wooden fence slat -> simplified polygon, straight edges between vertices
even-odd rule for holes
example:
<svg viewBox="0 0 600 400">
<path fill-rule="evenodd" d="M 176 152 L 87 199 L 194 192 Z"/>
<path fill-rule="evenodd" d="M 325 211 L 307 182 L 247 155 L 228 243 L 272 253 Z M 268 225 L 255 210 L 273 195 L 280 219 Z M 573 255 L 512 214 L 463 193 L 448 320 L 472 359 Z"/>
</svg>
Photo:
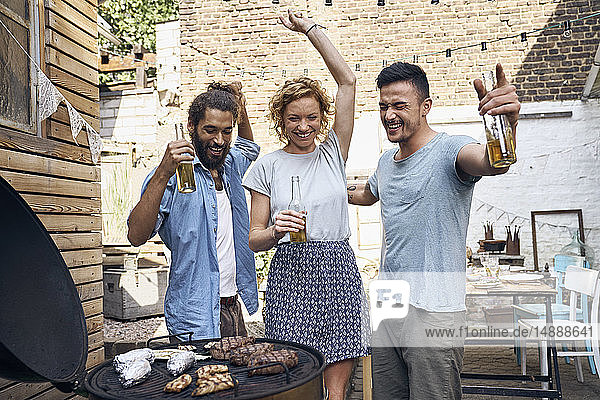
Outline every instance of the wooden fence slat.
<svg viewBox="0 0 600 400">
<path fill-rule="evenodd" d="M 99 90 L 97 86 L 80 79 L 77 77 L 52 66 L 53 65 L 48 65 L 46 69 L 46 73 L 52 82 L 58 86 L 64 87 L 70 90 L 83 95 L 95 102 L 99 102 Z"/>
<path fill-rule="evenodd" d="M 82 305 L 84 312 L 85 317 L 88 318 L 95 316 L 102 313 L 103 309 L 103 298 L 96 298 L 98 299 L 94 299 L 82 302 Z"/>
<path fill-rule="evenodd" d="M 88 335 L 88 351 L 90 352 L 101 347 L 103 347 L 104 343 L 104 338 L 103 331 L 101 330 L 99 331 Z"/>
<path fill-rule="evenodd" d="M 73 215 L 36 214 L 41 221 L 47 231 L 54 232 L 78 232 L 101 231 L 102 225 L 102 220 L 100 216 Z"/>
<path fill-rule="evenodd" d="M 77 43 L 62 35 L 58 32 L 48 28 L 45 31 L 45 40 L 47 44 L 68 54 L 77 54 L 81 62 L 86 65 L 93 68 L 97 68 L 98 64 L 98 55 L 89 50 Z M 50 76 L 46 70 L 46 75 Z"/>
<path fill-rule="evenodd" d="M 85 266 L 94 266 L 102 264 L 102 251 L 101 247 L 96 249 L 76 250 L 62 251 L 61 254 L 66 264 L 70 268 L 75 268 Z M 102 276 L 100 276 L 95 279 L 90 279 L 90 281 L 95 280 L 102 279 Z"/>
<path fill-rule="evenodd" d="M 94 351 L 92 351 L 88 353 L 88 357 L 86 365 L 86 368 L 90 369 L 100 364 L 105 360 L 104 351 L 104 347 L 102 347 Z"/>
<path fill-rule="evenodd" d="M 90 149 L 80 146 L 76 146 L 47 139 L 12 131 L 0 126 L 0 148 L 5 148 L 9 149 L 25 151 L 37 154 L 54 157 L 64 160 L 70 160 L 92 165 Z"/>
<path fill-rule="evenodd" d="M 82 301 L 103 296 L 103 282 L 96 282 L 88 283 L 76 286 L 78 292 L 81 300 Z"/>
<path fill-rule="evenodd" d="M 56 233 L 50 235 L 59 249 L 62 250 L 69 250 L 89 248 L 95 248 L 102 245 L 102 236 L 101 232 L 93 232 L 91 233 Z"/>
<path fill-rule="evenodd" d="M 61 197 L 41 195 L 29 194 L 20 194 L 32 209 L 36 213 L 76 214 L 99 214 L 101 211 L 101 200 L 97 198 L 91 199 L 68 197 Z M 96 246 L 88 246 L 92 248 Z"/>
<path fill-rule="evenodd" d="M 102 265 L 91 265 L 93 266 L 88 266 L 76 268 L 70 268 L 69 271 L 75 284 L 77 285 L 87 283 L 94 281 L 101 280 L 102 278 Z"/>
<path fill-rule="evenodd" d="M 20 192 L 31 192 L 43 194 L 51 194 L 82 197 L 93 198 L 99 198 L 101 191 L 100 182 L 86 182 L 36 175 L 0 170 L 0 175 L 16 190 Z"/>
<path fill-rule="evenodd" d="M 60 0 L 46 0 L 45 3 L 46 8 L 52 10 L 57 14 L 70 21 L 84 31 L 93 36 L 97 36 L 98 32 L 98 29 L 96 21 L 97 16 L 97 12 L 93 12 L 89 17 L 81 13 L 76 9 L 68 5 L 67 3 Z"/>
<path fill-rule="evenodd" d="M 46 19 L 47 26 L 59 32 L 63 35 L 80 44 L 89 50 L 95 53 L 98 51 L 97 44 L 97 36 L 92 36 L 81 30 L 71 23 L 60 16 L 49 10 L 47 10 Z"/>
<path fill-rule="evenodd" d="M 70 73 L 95 85 L 98 85 L 98 75 L 97 70 L 84 64 L 73 58 L 71 55 L 65 54 L 52 47 L 47 46 L 45 54 L 45 60 L 47 64 L 51 64 L 57 66 Z M 61 93 L 66 96 L 63 90 Z"/>
<path fill-rule="evenodd" d="M 70 126 L 70 121 L 68 113 L 66 106 L 61 103 L 55 113 L 51 115 L 50 119 L 58 121 L 66 125 Z M 98 118 L 93 118 L 84 114 L 82 116 L 98 133 L 100 129 L 100 123 Z M 84 131 L 81 135 L 88 135 Z M 79 135 L 78 140 L 79 142 Z"/>
<path fill-rule="evenodd" d="M 50 118 L 48 121 L 47 137 L 54 139 L 58 139 L 70 143 L 83 146 L 89 146 L 87 131 L 83 129 L 77 137 L 77 141 L 76 142 L 72 135 L 71 127 L 68 122 L 67 124 L 54 120 L 54 118 Z"/>
<path fill-rule="evenodd" d="M 22 172 L 42 173 L 59 177 L 64 177 L 98 182 L 100 179 L 101 168 L 94 166 L 85 166 L 66 161 L 43 157 L 36 155 L 20 152 L 4 149 L 0 149 L 0 168 L 15 170 Z"/>
<path fill-rule="evenodd" d="M 103 324 L 104 318 L 102 314 L 91 317 L 87 318 L 86 319 L 86 325 L 88 333 L 89 334 L 103 329 Z"/>
</svg>

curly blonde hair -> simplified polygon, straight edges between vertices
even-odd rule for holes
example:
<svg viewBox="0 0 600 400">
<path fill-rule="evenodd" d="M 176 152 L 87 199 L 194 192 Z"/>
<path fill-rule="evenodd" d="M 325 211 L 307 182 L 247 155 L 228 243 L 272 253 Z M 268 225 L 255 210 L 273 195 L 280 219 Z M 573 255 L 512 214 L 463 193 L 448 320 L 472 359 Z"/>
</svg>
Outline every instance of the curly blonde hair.
<svg viewBox="0 0 600 400">
<path fill-rule="evenodd" d="M 320 111 L 320 129 L 317 138 L 321 143 L 326 139 L 329 126 L 331 121 L 331 117 L 335 112 L 335 110 L 332 99 L 329 97 L 319 81 L 306 77 L 299 77 L 286 81 L 284 84 L 275 94 L 269 102 L 270 118 L 274 135 L 283 143 L 287 145 L 289 143 L 289 139 L 285 132 L 284 123 L 284 112 L 287 105 L 293 101 L 306 97 L 312 97 L 318 102 Z"/>
</svg>

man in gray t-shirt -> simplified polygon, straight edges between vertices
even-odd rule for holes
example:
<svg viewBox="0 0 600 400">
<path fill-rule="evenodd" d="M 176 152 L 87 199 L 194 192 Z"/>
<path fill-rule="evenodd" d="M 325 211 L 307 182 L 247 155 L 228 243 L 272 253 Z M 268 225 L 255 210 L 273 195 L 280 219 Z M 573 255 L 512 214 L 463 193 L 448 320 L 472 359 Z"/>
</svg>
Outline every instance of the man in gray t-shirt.
<svg viewBox="0 0 600 400">
<path fill-rule="evenodd" d="M 481 176 L 504 174 L 509 168 L 492 168 L 489 162 L 486 146 L 467 136 L 451 136 L 431 130 L 426 118 L 432 106 L 427 78 L 423 70 L 415 65 L 399 62 L 383 69 L 377 79 L 380 96 L 380 115 L 389 140 L 400 146 L 381 155 L 377 169 L 365 185 L 348 186 L 349 203 L 368 206 L 380 200 L 384 235 L 382 263 L 380 270 L 380 279 L 402 279 L 410 284 L 409 312 L 405 319 L 384 320 L 373 334 L 373 399 L 461 399 L 460 372 L 462 368 L 463 348 L 461 339 L 427 339 L 426 330 L 433 328 L 459 328 L 464 326 L 466 234 L 474 184 Z M 480 99 L 479 114 L 506 114 L 515 133 L 520 106 L 515 89 L 505 78 L 502 67 L 497 64 L 498 87 L 487 94 L 480 79 L 473 83 Z"/>
</svg>

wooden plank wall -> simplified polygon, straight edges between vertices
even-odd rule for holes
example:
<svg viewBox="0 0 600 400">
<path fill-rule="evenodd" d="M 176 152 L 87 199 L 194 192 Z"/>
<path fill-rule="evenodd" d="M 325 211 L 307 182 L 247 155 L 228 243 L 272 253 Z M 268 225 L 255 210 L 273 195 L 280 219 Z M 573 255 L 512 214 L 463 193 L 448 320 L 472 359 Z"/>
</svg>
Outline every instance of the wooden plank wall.
<svg viewBox="0 0 600 400">
<path fill-rule="evenodd" d="M 78 137 L 79 146 L 72 140 L 67 108 L 62 105 L 45 123 L 42 138 L 0 126 L 0 175 L 19 191 L 39 217 L 58 246 L 73 277 L 82 302 L 87 324 L 89 345 L 88 368 L 98 365 L 104 358 L 103 340 L 102 257 L 100 167 L 92 164 L 85 130 Z M 99 99 L 97 62 L 97 0 L 31 0 L 39 2 L 44 23 L 42 68 L 70 103 L 75 107 L 90 125 L 99 131 Z M 64 399 L 76 396 L 62 393 L 47 383 L 16 383 L 0 379 L 0 399 Z"/>
</svg>

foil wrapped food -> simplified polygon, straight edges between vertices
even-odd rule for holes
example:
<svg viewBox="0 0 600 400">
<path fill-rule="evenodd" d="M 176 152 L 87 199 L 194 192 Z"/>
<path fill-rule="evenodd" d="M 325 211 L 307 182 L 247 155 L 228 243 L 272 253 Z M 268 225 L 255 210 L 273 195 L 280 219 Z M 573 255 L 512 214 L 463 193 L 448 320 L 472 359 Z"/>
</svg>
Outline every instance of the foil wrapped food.
<svg viewBox="0 0 600 400">
<path fill-rule="evenodd" d="M 113 363 L 114 370 L 119 374 L 123 373 L 122 372 L 130 363 L 141 360 L 147 360 L 150 364 L 154 362 L 155 357 L 153 351 L 148 348 L 144 348 L 140 349 L 137 349 L 115 356 Z"/>
<path fill-rule="evenodd" d="M 185 351 L 180 353 L 177 353 L 171 356 L 167 362 L 167 370 L 173 375 L 178 375 L 182 373 L 189 368 L 193 366 L 196 358 L 194 352 L 190 351 Z"/>
<path fill-rule="evenodd" d="M 145 359 L 141 359 L 128 363 L 122 370 L 119 374 L 119 379 L 121 383 L 124 388 L 128 388 L 144 381 L 150 376 L 152 370 L 149 362 Z"/>
</svg>

